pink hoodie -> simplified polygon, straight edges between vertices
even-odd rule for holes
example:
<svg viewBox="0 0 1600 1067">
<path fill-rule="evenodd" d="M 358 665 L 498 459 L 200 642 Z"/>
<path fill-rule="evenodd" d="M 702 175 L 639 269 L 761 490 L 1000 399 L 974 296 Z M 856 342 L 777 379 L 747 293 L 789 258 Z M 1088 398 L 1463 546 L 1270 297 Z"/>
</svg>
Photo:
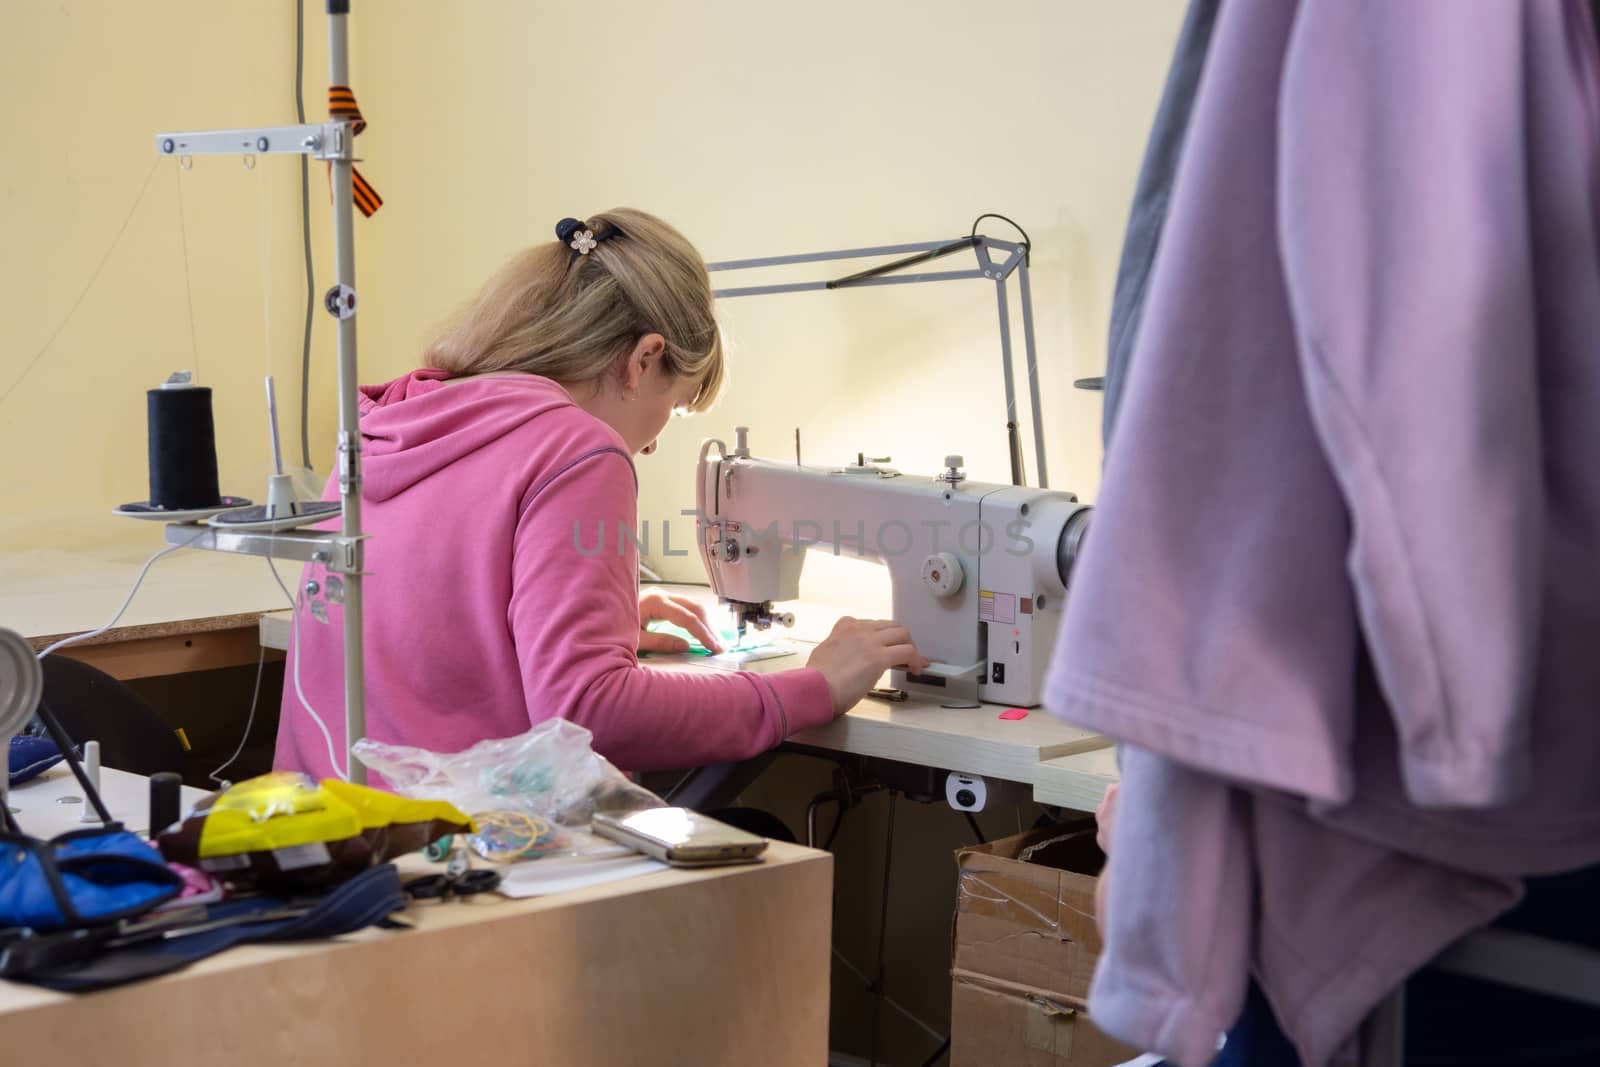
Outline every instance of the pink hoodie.
<svg viewBox="0 0 1600 1067">
<path fill-rule="evenodd" d="M 489 378 L 446 384 L 444 371 L 423 369 L 381 387 L 364 387 L 361 406 L 367 570 L 365 635 L 368 737 L 450 753 L 487 738 L 513 736 L 550 717 L 565 717 L 592 731 L 597 752 L 629 770 L 674 769 L 748 758 L 832 717 L 831 697 L 824 675 L 810 667 L 772 674 L 646 670 L 636 660 L 639 625 L 636 545 L 618 530 L 636 530 L 636 476 L 627 446 L 613 429 L 580 408 L 560 385 L 539 377 Z M 302 607 L 286 678 L 275 766 L 332 776 L 327 744 L 295 693 L 295 667 L 307 699 L 328 726 L 337 752 L 344 754 L 342 607 L 329 602 L 327 624 Z M 312 565 L 303 578 L 326 586 L 324 567 Z M 597 523 L 605 530 L 604 548 L 596 552 Z"/>
</svg>

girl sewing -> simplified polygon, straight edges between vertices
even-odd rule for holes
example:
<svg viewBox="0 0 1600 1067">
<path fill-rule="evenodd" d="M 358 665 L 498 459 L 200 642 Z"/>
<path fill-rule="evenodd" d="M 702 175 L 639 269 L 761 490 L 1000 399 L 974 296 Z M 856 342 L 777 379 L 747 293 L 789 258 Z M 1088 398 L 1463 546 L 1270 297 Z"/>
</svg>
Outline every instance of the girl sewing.
<svg viewBox="0 0 1600 1067">
<path fill-rule="evenodd" d="M 447 331 L 427 348 L 423 368 L 385 385 L 364 388 L 361 413 L 366 570 L 367 734 L 377 740 L 453 753 L 486 738 L 515 735 L 550 717 L 562 716 L 591 730 L 596 750 L 626 770 L 683 768 L 748 758 L 850 709 L 888 667 L 925 665 L 906 629 L 891 622 L 844 619 L 801 668 L 771 674 L 649 671 L 638 663 L 639 650 L 682 651 L 683 641 L 644 630 L 657 618 L 682 626 L 712 650 L 719 646 L 703 608 L 691 601 L 639 590 L 637 547 L 615 530 L 637 530 L 635 454 L 649 454 L 673 413 L 704 411 L 723 381 L 723 356 L 708 274 L 700 255 L 675 229 L 643 211 L 618 210 L 558 225 L 556 240 L 526 249 L 501 269 Z M 329 777 L 342 767 L 342 716 L 342 663 L 338 604 L 328 604 L 329 625 L 300 615 L 291 649 L 275 760 L 277 766 Z M 613 531 L 602 551 L 593 551 L 595 530 Z M 326 731 L 302 706 L 301 693 L 327 724 Z M 320 568 L 312 567 L 305 580 L 326 583 Z"/>
</svg>

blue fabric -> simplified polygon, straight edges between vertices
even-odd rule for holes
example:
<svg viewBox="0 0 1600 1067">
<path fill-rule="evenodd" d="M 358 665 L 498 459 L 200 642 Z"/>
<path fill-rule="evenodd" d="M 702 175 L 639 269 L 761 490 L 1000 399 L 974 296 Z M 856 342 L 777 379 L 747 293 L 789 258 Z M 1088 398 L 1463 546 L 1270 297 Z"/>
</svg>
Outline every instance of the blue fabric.
<svg viewBox="0 0 1600 1067">
<path fill-rule="evenodd" d="M 1212 1067 L 1300 1067 L 1299 1057 L 1283 1033 L 1268 1003 L 1259 988 L 1252 982 L 1249 988 L 1245 1006 L 1240 1017 L 1229 1032 L 1223 1049 L 1213 1062 Z"/>
<path fill-rule="evenodd" d="M 9 759 L 8 774 L 9 784 L 14 786 L 29 780 L 60 762 L 64 758 L 55 743 L 50 738 L 27 735 L 11 737 L 8 755 Z"/>
<path fill-rule="evenodd" d="M 0 927 L 26 927 L 43 932 L 94 924 L 139 914 L 175 896 L 182 888 L 182 878 L 168 867 L 154 848 L 126 830 L 94 828 L 66 834 L 47 842 L 14 834 L 0 834 Z"/>
<path fill-rule="evenodd" d="M 372 926 L 400 926 L 389 917 L 405 909 L 408 901 L 395 865 L 383 864 L 366 870 L 332 890 L 301 917 L 222 927 L 183 936 L 164 938 L 104 952 L 85 962 L 9 976 L 15 979 L 64 992 L 89 992 L 173 972 L 237 944 L 309 940 L 331 938 Z M 207 920 L 221 920 L 285 907 L 291 901 L 267 896 L 258 896 L 211 906 Z"/>
<path fill-rule="evenodd" d="M 1224 1046 L 1209 1067 L 1301 1067 L 1297 1053 L 1284 1035 L 1267 1001 L 1257 985 L 1252 981 L 1249 986 L 1245 1005 L 1239 1017 L 1227 1034 Z M 1163 1061 L 1158 1067 L 1174 1067 L 1169 1061 Z"/>
</svg>

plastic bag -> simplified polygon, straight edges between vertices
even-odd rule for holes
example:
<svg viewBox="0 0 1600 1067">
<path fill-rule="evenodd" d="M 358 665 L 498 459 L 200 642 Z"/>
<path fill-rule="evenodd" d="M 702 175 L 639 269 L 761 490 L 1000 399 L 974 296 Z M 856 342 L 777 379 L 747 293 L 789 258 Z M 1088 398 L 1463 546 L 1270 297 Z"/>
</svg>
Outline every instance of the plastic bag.
<svg viewBox="0 0 1600 1067">
<path fill-rule="evenodd" d="M 592 748 L 592 733 L 570 721 L 554 717 L 515 737 L 483 741 L 461 752 L 445 754 L 362 739 L 353 747 L 356 758 L 384 777 L 397 793 L 414 799 L 447 801 L 473 818 L 479 829 L 468 841 L 479 855 L 497 863 L 551 855 L 587 855 L 617 852 L 618 846 L 590 834 L 589 825 L 596 812 L 629 812 L 665 805 L 658 796 L 632 782 Z"/>
</svg>

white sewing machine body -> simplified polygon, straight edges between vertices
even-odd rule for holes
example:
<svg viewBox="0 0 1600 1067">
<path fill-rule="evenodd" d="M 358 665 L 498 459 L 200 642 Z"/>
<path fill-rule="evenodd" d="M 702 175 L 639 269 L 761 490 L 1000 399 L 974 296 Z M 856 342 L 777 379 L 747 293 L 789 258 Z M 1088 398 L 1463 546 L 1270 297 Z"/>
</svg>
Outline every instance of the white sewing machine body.
<svg viewBox="0 0 1600 1067">
<path fill-rule="evenodd" d="M 851 466 L 822 468 L 750 457 L 742 428 L 732 454 L 718 441 L 707 441 L 700 454 L 697 489 L 703 525 L 699 546 L 713 590 L 733 611 L 741 630 L 792 620 L 773 607 L 799 597 L 799 578 L 809 549 L 878 561 L 890 571 L 893 619 L 906 626 L 930 666 L 918 675 L 895 669 L 894 686 L 949 703 L 991 702 L 1029 708 L 1040 704 L 1044 671 L 1061 622 L 1071 565 L 1085 534 L 1090 509 L 1065 492 L 965 480 L 956 456 L 939 477 L 907 475 L 862 460 Z"/>
</svg>

